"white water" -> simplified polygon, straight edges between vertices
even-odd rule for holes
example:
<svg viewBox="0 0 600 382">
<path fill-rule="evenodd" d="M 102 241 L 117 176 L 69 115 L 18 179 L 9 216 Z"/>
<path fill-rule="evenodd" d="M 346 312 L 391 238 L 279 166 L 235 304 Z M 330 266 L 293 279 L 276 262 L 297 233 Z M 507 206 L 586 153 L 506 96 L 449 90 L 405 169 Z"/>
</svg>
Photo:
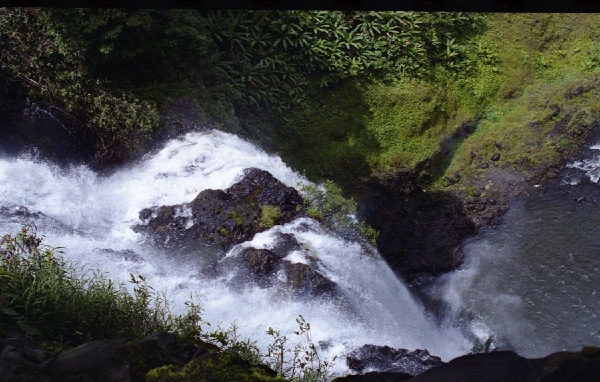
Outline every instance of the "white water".
<svg viewBox="0 0 600 382">
<path fill-rule="evenodd" d="M 144 275 L 152 287 L 166 292 L 180 313 L 192 293 L 199 293 L 205 321 L 226 326 L 235 321 L 242 336 L 254 339 L 264 348 L 269 341 L 264 332 L 271 326 L 292 339 L 297 326 L 295 319 L 301 314 L 311 325 L 314 342 L 326 342 L 329 346 L 323 353 L 329 357 L 338 356 L 336 372 L 347 372 L 343 354 L 354 347 L 369 343 L 409 349 L 426 348 L 433 354 L 448 360 L 469 351 L 471 344 L 457 328 L 436 326 L 382 260 L 368 255 L 357 243 L 347 242 L 325 232 L 316 222 L 309 219 L 301 219 L 256 235 L 252 242 L 240 246 L 272 247 L 277 231 L 291 234 L 317 258 L 318 270 L 339 285 L 342 299 L 298 301 L 269 289 L 249 285 L 243 290 L 231 290 L 224 280 L 209 279 L 201 276 L 202 254 L 198 253 L 177 256 L 150 246 L 141 235 L 133 232 L 131 227 L 138 222 L 138 212 L 149 206 L 178 204 L 191 201 L 202 189 L 226 189 L 249 167 L 257 167 L 268 171 L 285 184 L 294 187 L 307 180 L 289 169 L 279 158 L 268 155 L 247 142 L 229 134 L 213 131 L 193 133 L 171 141 L 161 150 L 145 158 L 137 164 L 120 170 L 107 177 L 100 177 L 86 167 L 76 167 L 66 170 L 28 158 L 0 158 L 0 206 L 10 207 L 25 206 L 32 212 L 40 211 L 54 220 L 42 219 L 38 221 L 38 232 L 46 235 L 46 244 L 63 247 L 65 258 L 84 264 L 90 269 L 100 269 L 112 278 L 126 282 L 130 273 Z M 0 223 L 0 233 L 17 233 L 22 222 L 6 221 Z M 104 252 L 97 249 L 131 250 L 143 258 L 138 260 Z M 303 261 L 301 254 L 291 254 L 289 261 Z M 236 247 L 228 255 L 235 256 Z"/>
<path fill-rule="evenodd" d="M 587 159 L 570 163 L 560 177 L 561 185 L 534 196 L 523 198 L 512 203 L 500 226 L 463 242 L 465 262 L 458 271 L 444 275 L 429 286 L 427 291 L 430 296 L 441 301 L 444 309 L 441 314 L 456 321 L 462 321 L 481 337 L 493 336 L 495 345 L 504 349 L 511 349 L 526 357 L 541 357 L 560 350 L 577 351 L 588 345 L 600 346 L 600 221 L 600 166 L 599 145 L 593 145 L 586 154 Z"/>
</svg>

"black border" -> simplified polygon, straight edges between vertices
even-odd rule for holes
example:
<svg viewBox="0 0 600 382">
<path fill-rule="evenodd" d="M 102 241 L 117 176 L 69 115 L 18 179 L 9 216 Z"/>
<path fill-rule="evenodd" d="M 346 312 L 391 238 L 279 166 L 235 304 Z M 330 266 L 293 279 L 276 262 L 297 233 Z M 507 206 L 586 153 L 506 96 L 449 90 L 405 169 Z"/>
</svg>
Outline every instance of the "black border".
<svg viewBox="0 0 600 382">
<path fill-rule="evenodd" d="M 600 0 L 0 0 L 0 6 L 19 7 L 54 7 L 83 8 L 144 8 L 167 9 L 171 8 L 190 9 L 227 9 L 286 10 L 290 9 L 305 10 L 362 10 L 385 11 L 389 10 L 406 11 L 459 11 L 482 12 L 570 12 L 600 12 Z"/>
</svg>

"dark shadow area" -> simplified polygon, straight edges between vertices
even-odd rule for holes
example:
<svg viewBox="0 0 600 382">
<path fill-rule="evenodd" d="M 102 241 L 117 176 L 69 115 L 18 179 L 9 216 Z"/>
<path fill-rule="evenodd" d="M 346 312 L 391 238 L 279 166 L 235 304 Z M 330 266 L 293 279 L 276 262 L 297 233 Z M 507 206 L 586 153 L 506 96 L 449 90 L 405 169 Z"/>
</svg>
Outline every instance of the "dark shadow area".
<svg viewBox="0 0 600 382">
<path fill-rule="evenodd" d="M 368 160 L 369 156 L 377 154 L 381 149 L 377 139 L 364 127 L 371 113 L 364 97 L 364 92 L 356 81 L 347 80 L 308 101 L 303 109 L 292 114 L 285 123 L 275 130 L 274 147 L 285 162 L 298 169 L 303 169 L 305 175 L 314 181 L 333 180 L 344 189 L 347 195 L 361 194 L 360 189 L 371 173 L 371 169 Z"/>
<path fill-rule="evenodd" d="M 460 243 L 467 236 L 475 232 L 475 224 L 463 213 L 462 202 L 457 198 L 447 193 L 439 192 L 425 192 L 419 187 L 416 173 L 399 173 L 396 177 L 385 182 L 371 182 L 369 191 L 364 198 L 359 201 L 359 214 L 368 224 L 378 231 L 377 246 L 381 254 L 395 272 L 407 280 L 411 280 L 421 274 L 437 274 L 453 270 L 461 263 L 463 255 L 460 249 Z"/>
</svg>

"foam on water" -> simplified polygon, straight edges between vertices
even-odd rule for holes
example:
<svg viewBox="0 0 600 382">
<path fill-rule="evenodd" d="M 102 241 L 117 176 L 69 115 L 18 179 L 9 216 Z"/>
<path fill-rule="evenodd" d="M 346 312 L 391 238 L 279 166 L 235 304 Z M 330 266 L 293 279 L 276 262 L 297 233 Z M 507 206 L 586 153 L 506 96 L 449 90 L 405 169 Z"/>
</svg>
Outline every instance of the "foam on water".
<svg viewBox="0 0 600 382">
<path fill-rule="evenodd" d="M 46 244 L 63 247 L 65 258 L 85 264 L 89 269 L 100 269 L 112 278 L 126 282 L 130 273 L 143 275 L 154 288 L 167 293 L 177 311 L 183 311 L 192 293 L 198 294 L 204 311 L 204 319 L 214 325 L 220 323 L 225 327 L 236 321 L 240 335 L 256 340 L 264 349 L 269 341 L 264 332 L 271 326 L 290 338 L 297 327 L 296 318 L 302 314 L 311 325 L 314 341 L 328 344 L 326 354 L 340 356 L 353 347 L 369 343 L 412 349 L 424 348 L 446 360 L 467 352 L 471 344 L 456 327 L 435 325 L 421 305 L 413 299 L 407 289 L 379 257 L 369 256 L 359 244 L 343 240 L 327 232 L 314 220 L 303 218 L 256 235 L 252 241 L 232 249 L 226 256 L 235 256 L 243 247 L 268 248 L 273 246 L 279 233 L 291 234 L 308 252 L 289 255 L 289 262 L 305 261 L 308 253 L 320 272 L 338 285 L 342 297 L 334 299 L 299 300 L 273 290 L 250 285 L 232 290 L 225 280 L 203 277 L 201 253 L 176 256 L 145 243 L 143 236 L 132 231 L 131 226 L 139 222 L 138 211 L 151 206 L 179 204 L 189 202 L 201 191 L 207 189 L 225 189 L 234 183 L 246 168 L 255 167 L 267 170 L 286 185 L 295 187 L 308 181 L 294 172 L 277 157 L 269 155 L 236 136 L 216 131 L 191 133 L 169 142 L 160 150 L 146 157 L 138 163 L 103 178 L 84 166 L 76 166 L 66 170 L 27 158 L 0 158 L 0 206 L 25 206 L 32 212 L 40 211 L 48 217 L 37 229 L 46 236 Z M 0 224 L 1 233 L 16 233 L 20 227 L 16 222 L 4 222 Z M 347 371 L 341 356 L 336 370 L 341 373 Z M 133 251 L 134 255 L 124 255 L 114 251 Z"/>
</svg>

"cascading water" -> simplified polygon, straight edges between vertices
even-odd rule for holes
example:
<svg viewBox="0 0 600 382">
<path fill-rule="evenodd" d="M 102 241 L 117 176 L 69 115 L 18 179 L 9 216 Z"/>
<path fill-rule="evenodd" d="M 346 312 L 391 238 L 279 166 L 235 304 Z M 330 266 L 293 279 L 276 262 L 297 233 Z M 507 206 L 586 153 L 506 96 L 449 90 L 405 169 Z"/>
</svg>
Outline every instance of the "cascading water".
<svg viewBox="0 0 600 382">
<path fill-rule="evenodd" d="M 576 351 L 587 345 L 600 346 L 600 189 L 598 182 L 600 170 L 599 145 L 594 145 L 585 154 L 586 159 L 568 164 L 561 176 L 561 185 L 550 188 L 542 194 L 520 199 L 513 203 L 497 229 L 487 231 L 466 241 L 463 246 L 466 260 L 460 270 L 443 276 L 427 288 L 427 294 L 442 302 L 444 315 L 455 321 L 461 321 L 483 339 L 493 335 L 495 346 L 514 350 L 526 357 L 541 357 L 560 350 Z"/>
<path fill-rule="evenodd" d="M 67 170 L 30 158 L 0 158 L 0 206 L 11 211 L 25 206 L 31 213 L 42 212 L 35 220 L 39 233 L 45 235 L 47 245 L 63 247 L 65 258 L 104 272 L 111 278 L 127 282 L 131 273 L 144 275 L 151 286 L 166 293 L 180 313 L 192 293 L 199 293 L 205 321 L 226 326 L 235 321 L 241 335 L 257 341 L 264 349 L 268 342 L 265 332 L 271 326 L 287 336 L 297 329 L 296 318 L 301 314 L 311 324 L 314 341 L 328 344 L 325 356 L 340 355 L 354 347 L 369 343 L 410 349 L 424 348 L 446 360 L 467 352 L 472 345 L 456 327 L 436 325 L 382 260 L 367 253 L 358 243 L 345 241 L 326 231 L 311 219 L 303 218 L 256 235 L 251 242 L 243 243 L 222 256 L 234 257 L 241 247 L 271 248 L 280 232 L 290 234 L 314 255 L 319 272 L 337 284 L 342 298 L 296 299 L 253 285 L 232 289 L 224 278 L 209 278 L 202 275 L 202 253 L 178 254 L 154 247 L 130 227 L 140 223 L 138 213 L 145 207 L 188 203 L 201 191 L 207 189 L 225 189 L 233 184 L 245 168 L 254 167 L 265 169 L 289 187 L 308 182 L 290 169 L 278 158 L 271 156 L 235 136 L 216 131 L 191 133 L 167 143 L 163 149 L 146 157 L 138 163 L 102 178 L 86 167 L 73 167 Z M 0 233 L 17 233 L 24 221 L 14 214 L 0 223 Z M 305 262 L 301 254 L 291 254 L 288 261 Z M 336 370 L 341 373 L 347 371 L 344 361 L 338 361 Z"/>
</svg>

